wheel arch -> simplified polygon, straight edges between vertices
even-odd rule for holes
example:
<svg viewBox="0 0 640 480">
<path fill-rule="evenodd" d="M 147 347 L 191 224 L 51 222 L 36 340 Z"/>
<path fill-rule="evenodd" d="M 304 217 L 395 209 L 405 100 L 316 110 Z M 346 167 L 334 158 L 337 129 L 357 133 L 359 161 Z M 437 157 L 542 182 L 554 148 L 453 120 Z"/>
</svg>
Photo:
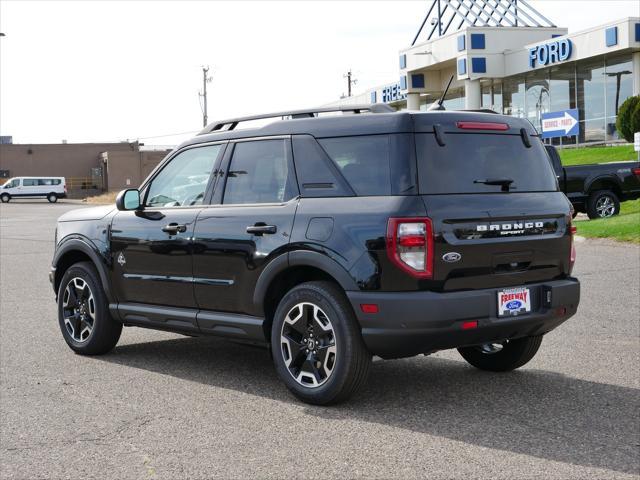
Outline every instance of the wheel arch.
<svg viewBox="0 0 640 480">
<path fill-rule="evenodd" d="M 619 180 L 617 177 L 606 175 L 608 176 L 601 176 L 590 179 L 585 189 L 585 192 L 587 196 L 591 195 L 593 192 L 601 190 L 609 190 L 616 194 L 620 200 L 622 193 L 622 188 Z"/>
<path fill-rule="evenodd" d="M 104 261 L 93 247 L 86 241 L 79 238 L 74 238 L 66 241 L 56 250 L 52 264 L 55 269 L 54 282 L 54 288 L 56 295 L 63 276 L 67 269 L 74 264 L 83 261 L 88 261 L 92 263 L 97 271 L 107 298 L 108 302 L 112 303 L 113 299 L 106 267 Z"/>
<path fill-rule="evenodd" d="M 255 287 L 253 301 L 255 310 L 264 316 L 263 329 L 265 337 L 269 342 L 273 317 L 279 302 L 286 293 L 297 285 L 305 282 L 322 280 L 331 282 L 340 287 L 343 291 L 358 290 L 357 282 L 349 275 L 348 271 L 334 260 L 323 254 L 311 251 L 295 251 L 280 256 L 273 260 L 260 276 Z"/>
</svg>

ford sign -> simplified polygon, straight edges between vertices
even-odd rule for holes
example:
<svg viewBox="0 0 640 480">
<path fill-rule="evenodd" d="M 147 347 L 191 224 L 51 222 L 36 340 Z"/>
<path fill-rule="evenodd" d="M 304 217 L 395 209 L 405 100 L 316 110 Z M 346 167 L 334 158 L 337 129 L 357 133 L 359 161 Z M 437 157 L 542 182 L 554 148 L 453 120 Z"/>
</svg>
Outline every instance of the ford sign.
<svg viewBox="0 0 640 480">
<path fill-rule="evenodd" d="M 518 300 L 514 300 L 506 304 L 506 309 L 511 310 L 515 310 L 519 309 L 522 305 L 522 304 L 523 303 Z"/>
<path fill-rule="evenodd" d="M 537 66 L 544 66 L 550 64 L 564 61 L 571 57 L 572 49 L 572 42 L 568 39 L 561 39 L 552 42 L 536 46 L 529 49 L 529 67 L 534 68 Z"/>
</svg>

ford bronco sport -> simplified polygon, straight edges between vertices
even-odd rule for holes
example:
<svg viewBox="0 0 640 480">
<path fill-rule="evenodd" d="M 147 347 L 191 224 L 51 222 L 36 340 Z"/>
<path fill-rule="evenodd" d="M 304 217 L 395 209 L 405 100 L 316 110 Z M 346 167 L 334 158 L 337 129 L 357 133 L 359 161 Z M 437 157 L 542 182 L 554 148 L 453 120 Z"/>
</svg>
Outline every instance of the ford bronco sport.
<svg viewBox="0 0 640 480">
<path fill-rule="evenodd" d="M 482 370 L 507 371 L 521 367 L 535 355 L 545 335 L 577 312 L 580 283 L 570 275 L 575 261 L 571 204 L 560 190 L 539 135 L 527 120 L 478 112 L 391 112 L 382 105 L 342 108 L 290 112 L 216 122 L 171 152 L 138 188 L 121 191 L 115 205 L 70 211 L 59 218 L 51 281 L 57 296 L 60 330 L 69 347 L 79 354 L 107 354 L 117 344 L 123 325 L 152 328 L 190 335 L 215 335 L 240 341 L 269 345 L 278 376 L 299 399 L 314 404 L 330 404 L 346 399 L 365 383 L 373 355 L 391 359 L 457 348 L 466 361 Z M 238 129 L 243 122 L 271 117 L 276 119 L 261 128 Z"/>
</svg>

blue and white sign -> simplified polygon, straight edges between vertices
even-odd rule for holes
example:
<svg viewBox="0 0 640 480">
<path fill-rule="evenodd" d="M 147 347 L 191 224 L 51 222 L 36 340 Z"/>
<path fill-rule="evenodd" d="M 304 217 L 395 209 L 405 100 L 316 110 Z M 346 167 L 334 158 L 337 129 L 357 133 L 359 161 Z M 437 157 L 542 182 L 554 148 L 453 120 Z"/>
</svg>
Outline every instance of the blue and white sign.
<svg viewBox="0 0 640 480">
<path fill-rule="evenodd" d="M 542 130 L 542 138 L 550 138 L 577 135 L 579 131 L 579 114 L 578 109 L 569 109 L 560 111 L 547 113 L 542 114 L 541 118 Z"/>
<path fill-rule="evenodd" d="M 533 68 L 537 67 L 565 61 L 570 58 L 573 48 L 571 40 L 565 38 L 540 45 L 529 49 L 529 67 Z"/>
</svg>

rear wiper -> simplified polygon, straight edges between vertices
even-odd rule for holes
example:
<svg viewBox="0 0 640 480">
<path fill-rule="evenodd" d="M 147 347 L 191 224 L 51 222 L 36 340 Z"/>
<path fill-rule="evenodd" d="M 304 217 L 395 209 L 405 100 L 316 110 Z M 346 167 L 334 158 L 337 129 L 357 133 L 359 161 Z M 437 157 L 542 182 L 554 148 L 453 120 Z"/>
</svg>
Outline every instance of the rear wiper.
<svg viewBox="0 0 640 480">
<path fill-rule="evenodd" d="M 509 191 L 509 187 L 514 181 L 513 179 L 503 178 L 496 178 L 494 179 L 478 179 L 474 180 L 474 184 L 478 183 L 488 185 L 498 185 L 502 187 L 501 190 L 506 192 Z"/>
</svg>

